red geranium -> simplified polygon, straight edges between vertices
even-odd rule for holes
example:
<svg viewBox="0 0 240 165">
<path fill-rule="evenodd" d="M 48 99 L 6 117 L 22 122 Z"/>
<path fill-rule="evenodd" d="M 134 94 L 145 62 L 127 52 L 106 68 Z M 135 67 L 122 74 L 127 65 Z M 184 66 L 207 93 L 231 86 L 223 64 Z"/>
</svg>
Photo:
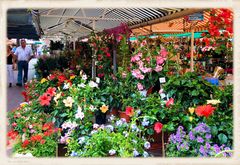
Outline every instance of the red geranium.
<svg viewBox="0 0 240 165">
<path fill-rule="evenodd" d="M 29 100 L 29 98 L 26 91 L 21 92 L 22 96 L 23 95 L 25 103 L 26 102 L 30 101 Z"/>
<path fill-rule="evenodd" d="M 196 112 L 197 116 L 203 116 L 208 117 L 213 114 L 213 113 L 216 108 L 214 107 L 211 106 L 213 105 L 205 105 L 201 106 L 198 106 L 195 110 L 195 114 Z"/>
<path fill-rule="evenodd" d="M 126 113 L 125 111 L 126 115 L 127 115 L 131 117 L 131 115 L 132 117 L 134 113 L 134 109 L 132 107 L 128 106 L 126 108 Z"/>
<path fill-rule="evenodd" d="M 171 98 L 166 102 L 166 107 L 171 107 L 169 106 L 174 104 L 174 100 L 175 99 Z"/>
<path fill-rule="evenodd" d="M 42 128 L 42 130 L 48 130 L 53 128 L 53 123 L 49 122 L 50 123 L 45 123 Z"/>
<path fill-rule="evenodd" d="M 40 135 L 34 135 L 31 137 L 31 141 L 35 142 L 33 141 L 39 141 L 39 143 L 42 139 L 42 136 Z"/>
<path fill-rule="evenodd" d="M 42 144 L 44 144 L 46 140 L 43 139 L 39 142 Z"/>
<path fill-rule="evenodd" d="M 18 136 L 18 132 L 16 131 L 11 130 L 11 132 L 10 130 L 7 134 L 7 136 L 13 140 Z"/>
<path fill-rule="evenodd" d="M 22 146 L 24 148 L 28 146 L 30 142 L 28 142 L 30 141 L 26 139 L 23 143 Z"/>
<path fill-rule="evenodd" d="M 46 92 L 48 95 L 52 97 L 53 96 L 56 94 L 56 88 L 54 87 L 49 87 Z"/>
<path fill-rule="evenodd" d="M 157 132 L 155 133 L 160 133 L 162 130 L 163 124 L 159 122 L 156 122 L 154 125 L 154 130 Z"/>
<path fill-rule="evenodd" d="M 50 105 L 51 97 L 46 93 L 45 93 L 41 96 L 40 96 L 38 100 L 39 100 L 41 105 L 43 106 L 48 105 L 46 106 Z"/>
<path fill-rule="evenodd" d="M 59 82 L 62 83 L 67 79 L 64 75 L 59 75 L 58 78 Z"/>
</svg>

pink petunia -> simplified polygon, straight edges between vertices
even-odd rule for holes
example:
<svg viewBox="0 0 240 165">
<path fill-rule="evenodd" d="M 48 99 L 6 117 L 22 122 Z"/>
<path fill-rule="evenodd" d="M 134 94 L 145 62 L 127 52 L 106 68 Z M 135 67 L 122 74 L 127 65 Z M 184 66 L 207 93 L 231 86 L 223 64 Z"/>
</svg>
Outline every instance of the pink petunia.
<svg viewBox="0 0 240 165">
<path fill-rule="evenodd" d="M 143 85 L 140 83 L 138 83 L 137 86 L 138 90 L 140 91 L 144 89 Z"/>
</svg>

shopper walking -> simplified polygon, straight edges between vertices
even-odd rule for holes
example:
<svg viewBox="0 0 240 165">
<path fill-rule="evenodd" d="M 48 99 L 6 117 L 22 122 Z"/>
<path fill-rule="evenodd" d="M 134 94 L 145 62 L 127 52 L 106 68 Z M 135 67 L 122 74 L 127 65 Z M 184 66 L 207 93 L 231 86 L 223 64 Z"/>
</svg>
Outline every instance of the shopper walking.
<svg viewBox="0 0 240 165">
<path fill-rule="evenodd" d="M 10 87 L 12 87 L 12 85 L 14 81 L 14 76 L 13 69 L 14 65 L 12 64 L 15 64 L 14 56 L 12 50 L 11 52 L 11 48 L 8 44 L 7 49 L 7 73 L 8 77 L 7 75 L 9 86 Z"/>
<path fill-rule="evenodd" d="M 21 41 L 21 46 L 20 46 L 16 49 L 15 54 L 17 56 L 18 64 L 18 75 L 17 84 L 15 85 L 20 86 L 22 86 L 22 80 L 25 84 L 27 82 L 28 78 L 28 63 L 31 59 L 33 57 L 33 53 L 31 48 L 26 46 L 26 41 L 27 40 L 23 39 Z M 22 72 L 24 71 L 24 76 L 22 76 Z"/>
</svg>

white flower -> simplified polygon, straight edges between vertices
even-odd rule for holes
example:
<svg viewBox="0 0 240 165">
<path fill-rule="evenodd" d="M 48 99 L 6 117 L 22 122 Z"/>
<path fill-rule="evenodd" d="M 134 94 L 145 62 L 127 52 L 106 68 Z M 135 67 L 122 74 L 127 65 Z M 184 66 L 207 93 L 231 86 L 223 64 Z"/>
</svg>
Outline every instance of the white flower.
<svg viewBox="0 0 240 165">
<path fill-rule="evenodd" d="M 100 78 L 98 77 L 96 77 L 96 81 L 99 85 L 100 81 Z"/>
<path fill-rule="evenodd" d="M 76 119 L 80 118 L 82 120 L 84 117 L 84 113 L 80 111 L 76 114 L 75 113 L 75 117 Z"/>
<path fill-rule="evenodd" d="M 85 137 L 81 137 L 77 139 L 80 141 L 77 143 L 82 144 L 83 144 L 85 140 Z"/>
<path fill-rule="evenodd" d="M 111 125 L 109 125 L 105 126 L 106 129 L 110 129 L 112 132 L 114 129 L 115 128 Z"/>
<path fill-rule="evenodd" d="M 118 120 L 116 123 L 116 126 L 121 126 L 123 124 L 122 120 Z"/>
<path fill-rule="evenodd" d="M 63 102 L 64 103 L 66 107 L 72 107 L 72 105 L 74 101 L 72 98 L 73 97 L 68 96 L 67 99 L 64 99 Z"/>
<path fill-rule="evenodd" d="M 221 103 L 221 101 L 219 100 L 207 100 L 207 104 L 210 104 L 215 105 Z"/>
<path fill-rule="evenodd" d="M 83 80 L 87 80 L 87 75 L 85 73 L 82 77 Z"/>
<path fill-rule="evenodd" d="M 115 119 L 115 116 L 113 115 L 111 115 L 109 119 L 111 120 L 111 121 Z"/>
<path fill-rule="evenodd" d="M 83 83 L 79 84 L 78 83 L 78 87 L 85 88 L 86 85 Z"/>
<path fill-rule="evenodd" d="M 64 83 L 63 89 L 65 89 L 63 90 L 69 89 L 70 84 L 68 83 Z"/>
<path fill-rule="evenodd" d="M 139 131 L 139 127 L 138 129 L 137 125 L 133 124 L 131 125 L 132 131 L 136 131 L 137 133 Z"/>
<path fill-rule="evenodd" d="M 29 127 L 31 129 L 34 127 L 30 124 Z"/>
<path fill-rule="evenodd" d="M 139 108 L 138 110 L 136 110 L 137 115 L 140 115 L 141 111 Z"/>
<path fill-rule="evenodd" d="M 122 133 L 126 136 L 124 137 L 128 137 L 128 135 L 129 135 L 127 131 L 125 131 Z"/>
<path fill-rule="evenodd" d="M 109 149 L 109 154 L 112 155 L 116 154 L 116 150 L 111 149 L 110 151 Z"/>
<path fill-rule="evenodd" d="M 98 87 L 98 84 L 93 81 L 91 81 L 90 80 L 89 85 L 91 88 Z"/>
<path fill-rule="evenodd" d="M 145 151 L 144 150 L 143 156 L 145 157 L 149 157 L 149 154 Z"/>
<path fill-rule="evenodd" d="M 149 122 L 145 117 L 142 123 L 142 126 L 148 126 L 149 124 Z"/>
<path fill-rule="evenodd" d="M 26 138 L 26 134 L 24 133 L 22 136 L 22 142 L 24 142 Z"/>
<path fill-rule="evenodd" d="M 92 130 L 90 134 L 93 134 L 99 132 L 97 130 L 93 130 L 93 132 Z"/>
<path fill-rule="evenodd" d="M 106 127 L 102 124 L 100 127 L 100 129 L 104 129 Z"/>
<path fill-rule="evenodd" d="M 149 142 L 145 142 L 144 145 L 145 148 L 148 149 L 151 147 L 150 143 Z"/>
<path fill-rule="evenodd" d="M 93 128 L 95 129 L 99 128 L 99 125 L 97 124 L 93 124 Z"/>
<path fill-rule="evenodd" d="M 90 110 L 90 111 L 94 112 L 96 109 L 97 108 L 92 105 L 91 104 L 89 108 Z"/>
<path fill-rule="evenodd" d="M 133 152 L 134 157 L 138 156 L 139 154 L 139 153 L 135 148 Z"/>
<path fill-rule="evenodd" d="M 61 129 L 66 129 L 67 127 L 67 123 L 63 123 L 61 127 L 63 128 Z"/>
<path fill-rule="evenodd" d="M 132 142 L 136 144 L 138 142 L 136 140 L 132 140 Z"/>
</svg>

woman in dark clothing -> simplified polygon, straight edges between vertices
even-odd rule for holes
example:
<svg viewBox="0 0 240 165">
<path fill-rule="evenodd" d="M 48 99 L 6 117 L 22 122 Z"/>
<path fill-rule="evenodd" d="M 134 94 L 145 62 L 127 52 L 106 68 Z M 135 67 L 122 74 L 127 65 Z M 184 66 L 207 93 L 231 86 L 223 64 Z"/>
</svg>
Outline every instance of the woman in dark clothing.
<svg viewBox="0 0 240 165">
<path fill-rule="evenodd" d="M 13 87 L 12 86 L 14 79 L 14 75 L 13 70 L 14 64 L 13 66 L 14 62 L 14 58 L 12 50 L 11 52 L 11 47 L 9 46 L 7 46 L 7 71 L 8 77 L 7 75 L 8 79 L 9 87 Z"/>
</svg>

